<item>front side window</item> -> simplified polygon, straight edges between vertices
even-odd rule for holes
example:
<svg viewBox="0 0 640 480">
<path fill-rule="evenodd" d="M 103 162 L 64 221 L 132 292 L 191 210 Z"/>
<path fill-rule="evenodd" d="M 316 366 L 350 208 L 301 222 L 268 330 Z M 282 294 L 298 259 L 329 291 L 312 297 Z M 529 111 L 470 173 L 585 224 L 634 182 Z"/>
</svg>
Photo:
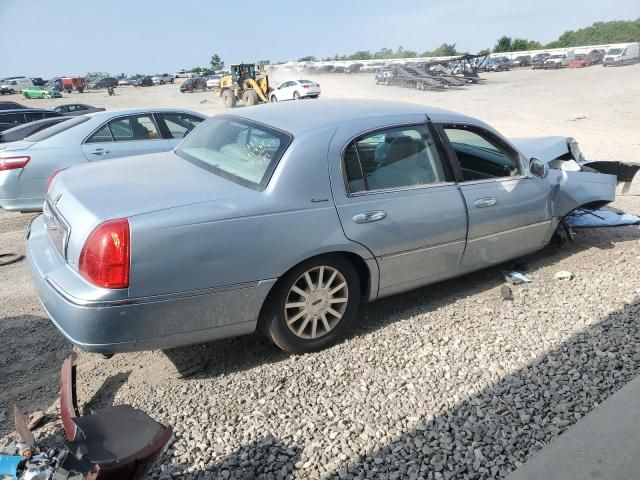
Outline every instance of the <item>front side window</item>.
<svg viewBox="0 0 640 480">
<path fill-rule="evenodd" d="M 388 129 L 371 134 L 364 135 L 350 144 L 345 151 L 344 158 L 345 173 L 350 193 L 379 190 L 402 187 L 433 184 L 445 181 L 445 176 L 434 145 L 432 140 L 424 126 L 413 126 Z"/>
<path fill-rule="evenodd" d="M 114 142 L 127 141 L 144 140 L 159 139 L 160 137 L 154 122 L 150 114 L 144 114 L 142 115 L 134 115 L 122 118 L 112 120 L 108 125 L 113 136 Z"/>
<path fill-rule="evenodd" d="M 271 127 L 245 119 L 228 116 L 218 116 L 208 120 L 196 131 L 182 142 L 176 153 L 183 158 L 214 173 L 253 189 L 264 190 L 280 158 L 292 140 L 291 135 Z"/>
<path fill-rule="evenodd" d="M 520 174 L 517 152 L 507 146 L 491 133 L 465 125 L 451 125 L 444 127 L 444 131 L 457 157 L 461 167 L 464 181 L 486 179 L 500 177 L 512 177 Z"/>
</svg>

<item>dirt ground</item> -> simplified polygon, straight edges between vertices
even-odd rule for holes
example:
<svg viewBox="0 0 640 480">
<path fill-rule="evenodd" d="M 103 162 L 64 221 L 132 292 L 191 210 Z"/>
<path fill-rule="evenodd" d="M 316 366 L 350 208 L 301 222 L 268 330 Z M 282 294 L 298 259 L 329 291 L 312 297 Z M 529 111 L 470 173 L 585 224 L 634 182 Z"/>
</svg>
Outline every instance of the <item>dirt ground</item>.
<svg viewBox="0 0 640 480">
<path fill-rule="evenodd" d="M 508 136 L 568 135 L 576 138 L 587 158 L 640 162 L 640 64 L 621 68 L 603 68 L 599 66 L 576 70 L 544 71 L 519 70 L 508 72 L 482 74 L 487 82 L 455 90 L 432 92 L 375 85 L 371 74 L 306 76 L 295 73 L 273 75 L 273 82 L 302 76 L 320 82 L 323 98 L 352 98 L 391 99 L 446 108 L 481 118 Z M 3 341 L 0 351 L 0 436 L 12 428 L 2 414 L 15 401 L 25 410 L 46 409 L 53 415 L 57 408 L 59 366 L 65 356 L 74 353 L 80 366 L 80 396 L 100 406 L 120 397 L 127 391 L 142 391 L 151 386 L 163 385 L 180 389 L 181 381 L 173 378 L 172 365 L 160 351 L 119 355 L 109 360 L 73 349 L 47 319 L 39 303 L 29 279 L 26 262 L 19 257 L 24 254 L 24 232 L 33 215 L 12 214 L 0 211 L 0 254 L 15 254 L 17 257 L 0 257 L 0 337 Z M 597 276 L 597 270 L 590 267 L 616 257 L 640 258 L 639 232 L 636 226 L 623 229 L 602 229 L 581 233 L 577 244 L 561 255 L 546 249 L 530 257 L 526 262 L 541 271 L 584 271 Z M 176 84 L 145 88 L 117 87 L 115 96 L 109 97 L 105 91 L 67 95 L 61 100 L 28 100 L 12 98 L 28 105 L 48 107 L 63 103 L 80 102 L 109 109 L 141 107 L 176 107 L 190 109 L 211 115 L 223 110 L 221 101 L 213 92 L 180 93 Z M 269 363 L 282 360 L 283 356 L 261 340 L 249 340 L 241 344 L 255 349 L 250 359 L 235 354 L 235 340 L 216 343 L 218 365 L 206 380 L 213 382 L 231 373 L 237 376 Z M 502 301 L 497 293 L 500 267 L 461 280 L 487 287 L 469 294 L 485 307 L 499 309 Z M 416 296 L 409 293 L 384 300 L 381 308 L 391 312 L 403 311 L 402 305 L 408 303 L 416 310 Z M 619 198 L 613 206 L 640 215 L 640 196 L 628 195 Z M 609 308 L 613 313 L 624 299 L 612 298 Z M 366 308 L 362 316 L 375 313 L 375 304 Z M 628 295 L 637 298 L 640 292 L 636 290 Z M 602 284 L 605 297 L 609 285 Z M 17 261 L 5 265 L 11 258 Z"/>
</svg>

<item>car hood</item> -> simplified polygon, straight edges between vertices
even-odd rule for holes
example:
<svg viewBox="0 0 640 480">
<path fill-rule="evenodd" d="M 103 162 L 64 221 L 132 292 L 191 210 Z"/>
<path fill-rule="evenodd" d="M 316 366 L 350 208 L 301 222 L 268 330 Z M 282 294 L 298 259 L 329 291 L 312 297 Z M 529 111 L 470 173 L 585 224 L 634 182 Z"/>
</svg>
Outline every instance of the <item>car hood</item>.
<svg viewBox="0 0 640 480">
<path fill-rule="evenodd" d="M 545 162 L 551 161 L 565 154 L 569 151 L 569 138 L 562 136 L 551 136 L 547 137 L 531 137 L 511 138 L 510 141 L 528 158 L 537 158 Z"/>
<path fill-rule="evenodd" d="M 78 211 L 85 219 L 87 215 L 97 222 L 115 218 L 125 218 L 152 212 L 189 205 L 258 194 L 258 192 L 239 185 L 195 165 L 171 152 L 166 152 L 111 160 L 73 167 L 60 173 L 48 194 L 49 198 L 55 202 L 59 211 L 73 224 L 74 211 Z"/>
</svg>

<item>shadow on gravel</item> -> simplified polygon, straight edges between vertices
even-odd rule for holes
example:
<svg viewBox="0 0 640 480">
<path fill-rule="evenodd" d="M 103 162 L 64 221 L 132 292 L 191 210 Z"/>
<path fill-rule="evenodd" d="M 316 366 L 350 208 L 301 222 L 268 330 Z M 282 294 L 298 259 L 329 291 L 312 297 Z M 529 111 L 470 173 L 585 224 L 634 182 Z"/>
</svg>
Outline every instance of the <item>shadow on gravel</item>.
<svg viewBox="0 0 640 480">
<path fill-rule="evenodd" d="M 281 479 L 290 478 L 295 469 L 295 465 L 300 459 L 301 451 L 299 447 L 287 445 L 275 437 L 268 436 L 260 440 L 252 442 L 233 452 L 214 465 L 207 468 L 207 478 L 233 479 L 238 480 L 271 479 Z M 189 470 L 190 477 L 185 476 L 185 478 L 204 478 L 205 472 Z M 170 468 L 182 470 L 188 468 L 188 465 L 175 465 Z M 161 478 L 166 473 L 161 473 Z"/>
<path fill-rule="evenodd" d="M 89 415 L 91 412 L 101 408 L 112 407 L 116 395 L 120 388 L 128 381 L 131 371 L 128 371 L 109 376 L 87 402 L 83 405 L 83 415 Z"/>
<path fill-rule="evenodd" d="M 379 478 L 390 479 L 484 479 L 503 478 L 514 469 L 640 373 L 640 297 L 608 315 L 518 371 L 499 378 L 494 384 L 457 404 L 447 407 L 444 398 L 441 412 L 433 417 L 422 418 L 414 428 L 396 436 L 392 442 L 373 452 L 322 476 L 320 478 L 349 479 Z M 244 446 L 203 472 L 190 470 L 191 478 L 250 479 L 286 478 L 277 474 L 284 468 L 291 473 L 300 449 L 291 449 L 278 443 L 263 445 L 264 441 Z M 309 471 L 293 472 L 293 478 L 308 478 Z M 185 464 L 170 467 L 185 469 Z"/>
<path fill-rule="evenodd" d="M 393 473 L 399 474 L 398 478 L 417 478 L 421 475 L 430 478 L 438 471 L 445 478 L 469 478 L 478 479 L 503 477 L 623 386 L 640 372 L 640 300 L 636 298 L 633 302 L 612 313 L 514 374 L 508 374 L 487 389 L 466 399 L 450 410 L 445 409 L 433 418 L 424 418 L 413 430 L 405 432 L 389 444 L 347 467 L 353 478 L 394 478 Z"/>
<path fill-rule="evenodd" d="M 56 329 L 48 319 L 38 316 L 25 315 L 0 318 L 0 337 L 2 344 L 0 351 L 0 409 L 7 408 L 13 403 L 18 404 L 24 412 L 47 408 L 58 399 L 59 371 L 62 360 L 73 352 L 72 347 Z M 0 422 L 0 436 L 14 429 L 10 422 Z"/>
</svg>

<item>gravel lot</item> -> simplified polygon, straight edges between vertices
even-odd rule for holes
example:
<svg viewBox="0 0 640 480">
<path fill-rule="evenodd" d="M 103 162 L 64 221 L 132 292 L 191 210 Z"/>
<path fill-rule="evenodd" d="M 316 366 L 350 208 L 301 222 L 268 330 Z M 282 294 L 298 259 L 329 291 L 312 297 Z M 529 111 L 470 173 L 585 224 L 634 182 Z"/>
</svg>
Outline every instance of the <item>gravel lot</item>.
<svg viewBox="0 0 640 480">
<path fill-rule="evenodd" d="M 77 356 L 79 401 L 90 409 L 114 403 L 129 403 L 174 426 L 175 439 L 151 475 L 155 478 L 281 479 L 350 478 L 502 478 L 640 372 L 640 227 L 580 230 L 573 245 L 549 247 L 521 260 L 363 306 L 358 325 L 344 342 L 323 352 L 300 356 L 285 355 L 257 334 L 189 350 L 191 358 L 206 359 L 205 371 L 187 379 L 176 378 L 174 365 L 163 351 L 118 355 L 109 360 L 72 349 L 47 319 L 34 294 L 24 260 L 0 267 L 0 338 L 5 340 L 0 356 L 0 413 L 15 400 L 24 410 L 47 409 L 49 422 L 35 433 L 44 444 L 59 442 L 61 430 L 57 418 L 58 370 L 63 358 L 73 352 Z M 508 135 L 575 135 L 588 158 L 636 160 L 639 151 L 640 65 L 615 69 L 593 68 L 544 72 L 526 70 L 484 75 L 488 83 L 453 92 L 424 92 L 374 85 L 370 75 L 318 76 L 325 97 L 394 98 L 443 106 L 483 118 Z M 209 93 L 179 94 L 175 84 L 147 89 L 119 88 L 111 99 L 103 92 L 83 95 L 81 101 L 109 108 L 132 106 L 181 106 L 211 114 L 220 109 L 219 100 Z M 24 231 L 32 215 L 0 213 L 0 253 L 24 254 Z M 528 275 L 534 282 L 513 288 L 514 300 L 501 300 L 502 270 L 515 268 Z M 640 215 L 640 196 L 621 196 L 613 206 Z M 573 273 L 573 280 L 558 280 L 553 276 L 562 269 Z M 12 428 L 6 420 L 0 420 L 0 435 Z M 51 100 L 38 102 L 42 106 L 64 102 Z"/>
</svg>

